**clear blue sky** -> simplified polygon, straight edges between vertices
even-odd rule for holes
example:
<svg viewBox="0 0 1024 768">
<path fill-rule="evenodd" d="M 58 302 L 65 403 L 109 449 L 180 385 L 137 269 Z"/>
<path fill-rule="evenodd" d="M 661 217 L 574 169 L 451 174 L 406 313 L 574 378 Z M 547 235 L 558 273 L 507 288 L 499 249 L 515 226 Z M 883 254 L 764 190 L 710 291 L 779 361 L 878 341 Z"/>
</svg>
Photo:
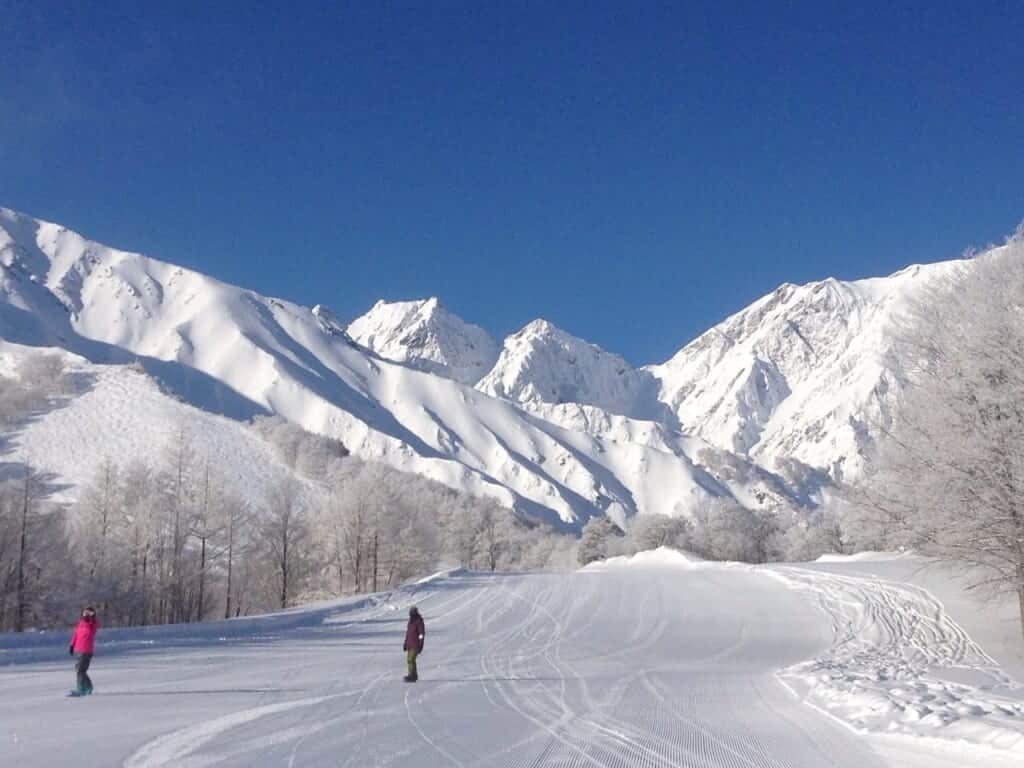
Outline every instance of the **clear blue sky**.
<svg viewBox="0 0 1024 768">
<path fill-rule="evenodd" d="M 1017 2 L 703 3 L 500 2 L 342 3 L 64 3 L 0 0 L 4 31 L 0 70 L 0 204 L 65 224 L 97 240 L 196 268 L 228 281 L 307 304 L 325 303 L 351 318 L 381 299 L 440 296 L 453 311 L 501 336 L 540 316 L 639 363 L 661 361 L 704 329 L 781 283 L 887 274 L 909 263 L 955 257 L 965 247 L 1002 239 L 1024 216 L 1024 10 Z"/>
</svg>

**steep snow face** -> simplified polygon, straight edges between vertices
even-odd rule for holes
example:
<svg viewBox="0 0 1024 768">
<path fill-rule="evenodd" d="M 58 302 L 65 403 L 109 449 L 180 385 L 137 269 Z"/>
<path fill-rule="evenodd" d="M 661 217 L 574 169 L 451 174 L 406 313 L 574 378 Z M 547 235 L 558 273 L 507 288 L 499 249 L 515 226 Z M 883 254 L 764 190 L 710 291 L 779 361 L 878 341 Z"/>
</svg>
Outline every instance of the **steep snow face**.
<svg viewBox="0 0 1024 768">
<path fill-rule="evenodd" d="M 208 463 L 217 486 L 259 509 L 274 486 L 290 478 L 310 502 L 323 502 L 323 489 L 293 472 L 260 435 L 240 422 L 200 410 L 163 392 L 152 378 L 130 365 L 96 365 L 56 348 L 45 352 L 62 356 L 76 383 L 77 393 L 48 412 L 31 416 L 10 435 L 10 457 L 19 463 L 23 461 L 52 479 L 50 499 L 61 503 L 76 500 L 80 486 L 93 480 L 106 459 L 124 467 L 139 459 L 152 461 L 165 455 L 179 435 L 184 435 L 197 460 Z M 20 361 L 40 350 L 0 341 L 0 374 L 12 376 Z"/>
<path fill-rule="evenodd" d="M 563 331 L 545 320 L 536 320 L 505 340 L 500 356 L 494 367 L 477 385 L 479 391 L 526 405 L 575 403 L 595 406 L 612 413 L 648 419 L 666 416 L 656 400 L 656 383 L 650 373 L 635 370 L 621 357 Z"/>
<path fill-rule="evenodd" d="M 702 335 L 664 364 L 647 368 L 660 382 L 660 399 L 673 410 L 683 428 L 724 449 L 754 457 L 767 465 L 785 456 L 829 471 L 837 479 L 861 472 L 880 428 L 888 422 L 902 386 L 887 357 L 892 345 L 893 324 L 907 301 L 933 280 L 954 275 L 966 262 L 948 262 L 909 268 L 887 278 L 843 282 L 832 279 L 801 286 L 787 284 Z"/>
<path fill-rule="evenodd" d="M 474 384 L 493 366 L 498 357 L 498 346 L 496 341 L 480 327 L 467 323 L 451 312 L 435 297 L 423 301 L 391 302 L 378 301 L 371 310 L 351 323 L 346 330 L 354 340 L 386 359 L 404 363 L 421 370 L 451 378 L 468 385 Z"/>
<path fill-rule="evenodd" d="M 238 418 L 273 412 L 311 431 L 341 440 L 353 454 L 423 475 L 462 491 L 494 498 L 500 503 L 572 528 L 603 512 L 619 519 L 642 513 L 686 514 L 712 497 L 735 495 L 743 499 L 752 491 L 741 482 L 733 492 L 683 452 L 668 452 L 640 443 L 623 443 L 558 426 L 507 402 L 443 377 L 384 360 L 352 342 L 326 307 L 313 310 L 221 283 L 199 273 L 95 243 L 61 227 L 0 209 L 0 338 L 28 346 L 62 347 L 95 363 L 136 363 L 195 407 Z"/>
</svg>

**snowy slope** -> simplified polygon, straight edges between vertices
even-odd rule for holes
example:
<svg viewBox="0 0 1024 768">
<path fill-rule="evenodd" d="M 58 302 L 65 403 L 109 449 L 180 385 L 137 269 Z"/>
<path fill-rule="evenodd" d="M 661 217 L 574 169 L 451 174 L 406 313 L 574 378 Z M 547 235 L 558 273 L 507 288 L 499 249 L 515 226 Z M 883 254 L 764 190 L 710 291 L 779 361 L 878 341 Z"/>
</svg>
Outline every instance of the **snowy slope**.
<svg viewBox="0 0 1024 768">
<path fill-rule="evenodd" d="M 800 567 L 780 570 L 702 562 L 662 550 L 569 574 L 442 574 L 389 593 L 226 622 L 101 631 L 91 671 L 96 693 L 85 700 L 63 698 L 73 679 L 64 633 L 0 637 L 4 758 L 22 768 L 54 768 L 68 764 L 157 768 L 172 766 L 306 767 L 379 765 L 488 767 L 557 766 L 692 768 L 1008 768 L 1021 762 L 1020 717 L 1001 714 L 994 707 L 1019 708 L 1022 692 L 926 593 L 907 585 L 858 576 L 854 563 L 842 575 Z M 417 604 L 428 626 L 417 685 L 402 684 L 405 660 L 399 647 L 408 606 Z M 851 710 L 823 707 L 821 696 L 869 670 L 893 677 L 863 678 L 861 722 L 841 722 Z M 935 713 L 955 716 L 912 719 L 914 707 L 931 701 L 925 688 L 905 711 L 894 706 L 918 684 L 940 683 L 945 675 L 949 684 L 935 699 Z M 879 607 L 894 599 L 906 600 L 901 621 L 879 625 Z M 826 673 L 807 677 L 809 688 L 794 688 L 794 678 L 817 660 L 830 660 Z M 916 679 L 884 666 L 886 660 L 932 665 Z M 845 644 L 849 629 L 867 630 Z"/>
<path fill-rule="evenodd" d="M 395 302 L 378 301 L 371 310 L 348 325 L 347 332 L 356 341 L 386 359 L 403 362 L 421 370 L 449 377 L 468 385 L 474 384 L 493 366 L 498 356 L 498 343 L 480 327 L 467 323 L 449 311 L 434 297 L 423 301 Z"/>
<path fill-rule="evenodd" d="M 105 459 L 125 467 L 134 459 L 154 461 L 167 453 L 179 435 L 184 435 L 197 461 L 208 463 L 217 486 L 257 507 L 263 503 L 272 488 L 286 478 L 293 478 L 309 500 L 322 499 L 323 491 L 315 484 L 294 474 L 281 460 L 271 445 L 242 423 L 201 410 L 164 393 L 152 378 L 132 367 L 119 365 L 96 365 L 65 352 L 65 368 L 73 375 L 78 391 L 50 411 L 33 416 L 16 428 L 10 452 L 12 457 L 58 479 L 49 500 L 60 502 L 75 501 L 80 487 L 93 480 Z M 0 374 L 10 376 L 26 356 L 40 351 L 0 341 Z M 62 354 L 60 350 L 45 350 L 50 354 Z"/>
<path fill-rule="evenodd" d="M 341 440 L 352 453 L 422 475 L 476 495 L 488 495 L 509 506 L 573 527 L 603 511 L 620 518 L 637 513 L 685 514 L 709 497 L 731 493 L 687 456 L 643 444 L 621 443 L 561 427 L 450 379 L 385 360 L 354 343 L 327 308 L 310 309 L 231 286 L 198 273 L 92 242 L 59 226 L 0 209 L 0 338 L 32 346 L 60 346 L 95 363 L 138 362 L 162 383 L 199 408 L 239 418 L 272 411 L 312 431 Z M 744 488 L 743 498 L 756 494 Z"/>
</svg>

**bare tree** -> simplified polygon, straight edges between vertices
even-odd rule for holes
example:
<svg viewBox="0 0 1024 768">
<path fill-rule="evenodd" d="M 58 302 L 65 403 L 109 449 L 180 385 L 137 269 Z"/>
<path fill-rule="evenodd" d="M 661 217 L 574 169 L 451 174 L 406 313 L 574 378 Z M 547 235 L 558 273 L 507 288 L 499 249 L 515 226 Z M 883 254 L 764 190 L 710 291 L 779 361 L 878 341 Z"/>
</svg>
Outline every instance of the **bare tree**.
<svg viewBox="0 0 1024 768">
<path fill-rule="evenodd" d="M 509 537 L 502 523 L 507 514 L 496 510 L 490 505 L 485 505 L 481 511 L 479 517 L 479 526 L 477 530 L 477 543 L 486 567 L 492 572 L 496 570 L 500 558 L 507 546 Z"/>
<path fill-rule="evenodd" d="M 164 505 L 167 518 L 166 542 L 162 542 L 158 552 L 163 556 L 166 594 L 161 598 L 166 604 L 167 620 L 173 623 L 189 619 L 186 608 L 187 594 L 186 548 L 190 535 L 190 527 L 195 491 L 193 479 L 195 458 L 188 433 L 182 426 L 166 450 L 165 469 L 162 474 L 164 490 Z M 165 545 L 171 550 L 168 554 L 165 550 Z"/>
<path fill-rule="evenodd" d="M 29 555 L 29 533 L 32 516 L 35 510 L 37 474 L 32 468 L 26 465 L 21 483 L 20 508 L 19 540 L 17 554 L 17 559 L 15 593 L 15 613 L 14 632 L 23 632 L 29 605 L 27 590 L 27 571 Z"/>
<path fill-rule="evenodd" d="M 245 502 L 229 495 L 224 501 L 221 510 L 221 533 L 224 538 L 223 549 L 225 564 L 226 583 L 225 588 L 225 605 L 224 618 L 230 618 L 232 614 L 234 593 L 238 588 L 234 578 L 236 561 L 239 554 L 244 554 L 246 550 L 246 545 L 243 537 L 251 518 Z"/>
<path fill-rule="evenodd" d="M 272 488 L 267 499 L 267 516 L 262 529 L 262 536 L 274 563 L 279 585 L 279 607 L 286 608 L 296 588 L 305 554 L 303 550 L 306 543 L 308 530 L 297 481 L 289 477 Z"/>
</svg>

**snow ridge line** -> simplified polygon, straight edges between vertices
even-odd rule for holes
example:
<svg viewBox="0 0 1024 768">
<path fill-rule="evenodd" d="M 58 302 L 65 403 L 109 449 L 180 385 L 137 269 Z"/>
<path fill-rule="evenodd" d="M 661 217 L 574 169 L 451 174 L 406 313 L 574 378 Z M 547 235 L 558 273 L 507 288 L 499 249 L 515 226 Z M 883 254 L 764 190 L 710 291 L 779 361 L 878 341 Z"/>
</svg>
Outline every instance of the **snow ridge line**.
<svg viewBox="0 0 1024 768">
<path fill-rule="evenodd" d="M 867 576 L 845 576 L 793 567 L 777 567 L 761 571 L 787 583 L 791 588 L 809 591 L 832 624 L 834 635 L 832 647 L 823 656 L 780 670 L 779 680 L 807 703 L 861 733 L 882 733 L 952 740 L 1024 755 L 1024 701 L 1000 695 L 1021 689 L 945 610 L 940 601 L 926 589 Z"/>
</svg>

